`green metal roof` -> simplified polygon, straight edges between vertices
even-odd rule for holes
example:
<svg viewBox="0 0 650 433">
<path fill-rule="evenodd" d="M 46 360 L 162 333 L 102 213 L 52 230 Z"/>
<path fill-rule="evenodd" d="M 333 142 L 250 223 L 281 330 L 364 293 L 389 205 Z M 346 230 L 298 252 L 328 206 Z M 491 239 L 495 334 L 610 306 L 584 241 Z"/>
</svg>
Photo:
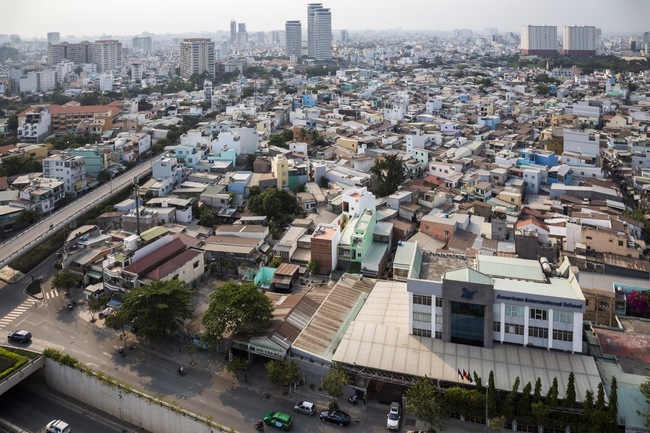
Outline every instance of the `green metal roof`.
<svg viewBox="0 0 650 433">
<path fill-rule="evenodd" d="M 449 271 L 444 274 L 444 279 L 449 280 L 457 281 L 470 282 L 482 284 L 491 284 L 493 283 L 492 279 L 488 276 L 470 268 L 464 268 L 456 270 L 452 271 Z"/>
<path fill-rule="evenodd" d="M 146 243 L 152 240 L 162 236 L 170 232 L 166 227 L 156 226 L 141 233 L 140 237 L 141 237 L 142 241 Z"/>
</svg>

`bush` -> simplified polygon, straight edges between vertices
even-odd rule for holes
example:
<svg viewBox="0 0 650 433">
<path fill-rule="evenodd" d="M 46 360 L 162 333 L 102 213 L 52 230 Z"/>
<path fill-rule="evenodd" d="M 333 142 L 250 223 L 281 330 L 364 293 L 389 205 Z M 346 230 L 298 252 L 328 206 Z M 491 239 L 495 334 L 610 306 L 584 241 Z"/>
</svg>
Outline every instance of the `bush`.
<svg viewBox="0 0 650 433">
<path fill-rule="evenodd" d="M 337 410 L 339 409 L 339 405 L 338 405 L 337 401 L 334 400 L 330 402 L 328 407 L 330 411 Z"/>
</svg>

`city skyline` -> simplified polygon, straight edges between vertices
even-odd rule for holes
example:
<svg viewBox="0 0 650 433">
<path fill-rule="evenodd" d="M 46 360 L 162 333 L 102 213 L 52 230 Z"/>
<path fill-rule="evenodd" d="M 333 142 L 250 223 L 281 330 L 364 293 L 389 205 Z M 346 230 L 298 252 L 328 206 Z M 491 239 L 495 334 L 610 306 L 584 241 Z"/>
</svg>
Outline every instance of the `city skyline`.
<svg viewBox="0 0 650 433">
<path fill-rule="evenodd" d="M 471 29 L 478 32 L 487 27 L 497 27 L 500 32 L 518 32 L 521 25 L 592 25 L 602 29 L 604 33 L 641 33 L 650 29 L 645 19 L 650 13 L 650 3 L 646 0 L 622 0 L 614 4 L 600 0 L 574 0 L 570 2 L 548 0 L 541 10 L 539 2 L 510 0 L 502 0 L 490 3 L 478 0 L 439 0 L 435 2 L 420 0 L 407 0 L 400 3 L 400 8 L 366 0 L 355 1 L 329 0 L 326 6 L 332 10 L 332 29 L 354 30 L 448 31 L 461 28 Z M 45 39 L 48 32 L 60 32 L 62 41 L 69 35 L 81 36 L 108 35 L 116 37 L 137 35 L 147 31 L 156 34 L 177 34 L 228 31 L 231 18 L 247 24 L 248 32 L 282 30 L 287 20 L 307 21 L 306 10 L 308 1 L 280 0 L 271 3 L 257 0 L 218 4 L 202 0 L 193 3 L 191 11 L 183 4 L 172 2 L 152 8 L 150 3 L 115 0 L 110 8 L 101 11 L 101 20 L 79 19 L 79 4 L 70 0 L 51 2 L 40 0 L 24 0 L 20 2 L 7 1 L 0 4 L 0 27 L 2 33 L 17 34 L 26 39 L 34 38 Z"/>
</svg>

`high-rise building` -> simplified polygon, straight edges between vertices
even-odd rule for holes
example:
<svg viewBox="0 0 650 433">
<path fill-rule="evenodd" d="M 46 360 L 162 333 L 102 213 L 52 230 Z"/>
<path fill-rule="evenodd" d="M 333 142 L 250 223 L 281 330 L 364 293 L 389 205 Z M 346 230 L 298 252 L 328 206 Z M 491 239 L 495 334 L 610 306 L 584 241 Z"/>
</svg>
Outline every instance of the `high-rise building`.
<svg viewBox="0 0 650 433">
<path fill-rule="evenodd" d="M 239 23 L 238 25 L 237 40 L 237 46 L 241 46 L 245 45 L 248 41 L 248 37 L 246 25 L 245 23 Z"/>
<path fill-rule="evenodd" d="M 588 57 L 596 55 L 596 28 L 593 26 L 565 26 L 563 30 L 563 51 L 564 55 L 575 57 Z"/>
<path fill-rule="evenodd" d="M 350 39 L 348 30 L 341 30 L 340 33 L 341 44 L 346 44 L 350 42 Z"/>
<path fill-rule="evenodd" d="M 329 8 L 323 8 L 322 3 L 312 3 L 308 5 L 308 55 L 318 60 L 332 60 L 332 37 L 331 12 Z"/>
<path fill-rule="evenodd" d="M 48 44 L 59 44 L 60 42 L 60 33 L 58 32 L 48 32 L 47 34 L 47 38 Z"/>
<path fill-rule="evenodd" d="M 137 36 L 132 39 L 132 44 L 134 49 L 149 52 L 152 50 L 152 38 L 147 36 Z"/>
<path fill-rule="evenodd" d="M 117 69 L 123 66 L 122 47 L 122 42 L 115 40 L 98 40 L 93 43 L 93 57 L 92 62 L 96 65 L 99 72 L 104 72 Z"/>
<path fill-rule="evenodd" d="M 133 61 L 131 65 L 131 79 L 134 81 L 141 81 L 144 75 L 144 66 L 142 62 L 138 61 Z"/>
<path fill-rule="evenodd" d="M 93 59 L 93 53 L 92 44 L 88 41 L 83 41 L 79 43 L 72 43 L 64 42 L 57 44 L 48 44 L 48 64 L 55 65 L 66 59 L 71 61 L 78 65 L 88 63 L 92 63 Z"/>
<path fill-rule="evenodd" d="M 206 71 L 211 79 L 215 77 L 215 43 L 208 38 L 189 38 L 182 40 L 180 48 L 180 72 L 182 78 L 187 79 L 194 73 L 200 74 Z"/>
<path fill-rule="evenodd" d="M 302 32 L 301 21 L 297 20 L 293 20 L 291 21 L 286 21 L 285 25 L 286 41 L 286 55 L 291 58 L 294 55 L 297 60 L 301 57 L 302 53 Z"/>
<path fill-rule="evenodd" d="M 550 56 L 557 54 L 558 47 L 557 38 L 557 26 L 538 26 L 528 25 L 521 27 L 521 42 L 520 51 L 522 55 L 527 55 Z"/>
<path fill-rule="evenodd" d="M 233 18 L 230 23 L 230 43 L 233 44 L 236 42 L 237 38 L 237 24 L 235 20 Z"/>
</svg>

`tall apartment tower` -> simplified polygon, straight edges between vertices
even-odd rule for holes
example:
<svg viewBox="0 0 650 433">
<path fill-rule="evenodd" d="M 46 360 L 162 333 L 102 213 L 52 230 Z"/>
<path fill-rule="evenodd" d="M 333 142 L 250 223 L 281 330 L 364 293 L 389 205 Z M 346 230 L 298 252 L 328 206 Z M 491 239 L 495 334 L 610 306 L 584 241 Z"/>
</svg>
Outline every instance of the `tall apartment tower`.
<svg viewBox="0 0 650 433">
<path fill-rule="evenodd" d="M 135 36 L 137 37 L 133 37 L 132 42 L 133 48 L 139 50 L 147 52 L 150 52 L 152 49 L 152 38 L 148 36 Z"/>
<path fill-rule="evenodd" d="M 327 8 L 323 8 L 322 3 L 312 3 L 308 5 L 308 55 L 318 60 L 332 60 L 332 36 L 331 11 Z"/>
<path fill-rule="evenodd" d="M 596 30 L 595 26 L 565 26 L 563 30 L 563 51 L 564 55 L 575 57 L 588 57 L 596 55 Z"/>
<path fill-rule="evenodd" d="M 301 21 L 297 20 L 293 20 L 291 21 L 286 21 L 285 25 L 286 43 L 286 55 L 291 58 L 293 55 L 297 59 L 301 58 L 302 52 L 302 32 Z"/>
<path fill-rule="evenodd" d="M 527 55 L 550 56 L 557 54 L 557 26 L 538 26 L 528 25 L 521 27 L 521 40 L 520 53 L 523 55 Z"/>
<path fill-rule="evenodd" d="M 93 43 L 93 63 L 97 65 L 98 72 L 103 72 L 117 69 L 123 66 L 122 47 L 122 42 L 115 40 L 98 40 Z"/>
<path fill-rule="evenodd" d="M 94 44 L 92 44 L 88 41 L 83 41 L 79 43 L 72 43 L 64 42 L 57 44 L 48 44 L 48 58 L 47 63 L 54 66 L 64 60 L 70 60 L 76 64 L 93 63 L 93 48 Z"/>
<path fill-rule="evenodd" d="M 233 44 L 237 41 L 237 24 L 235 20 L 233 18 L 230 23 L 230 43 Z"/>
<path fill-rule="evenodd" d="M 48 44 L 59 44 L 60 42 L 60 33 L 58 32 L 48 32 L 47 35 L 47 40 Z"/>
<path fill-rule="evenodd" d="M 215 43 L 208 38 L 189 38 L 182 40 L 180 48 L 180 68 L 181 78 L 185 79 L 189 79 L 191 75 L 195 73 L 200 74 L 206 71 L 211 79 L 215 77 Z"/>
<path fill-rule="evenodd" d="M 241 46 L 245 45 L 248 41 L 248 37 L 246 25 L 245 23 L 239 23 L 238 25 L 237 40 L 237 46 Z"/>
</svg>

